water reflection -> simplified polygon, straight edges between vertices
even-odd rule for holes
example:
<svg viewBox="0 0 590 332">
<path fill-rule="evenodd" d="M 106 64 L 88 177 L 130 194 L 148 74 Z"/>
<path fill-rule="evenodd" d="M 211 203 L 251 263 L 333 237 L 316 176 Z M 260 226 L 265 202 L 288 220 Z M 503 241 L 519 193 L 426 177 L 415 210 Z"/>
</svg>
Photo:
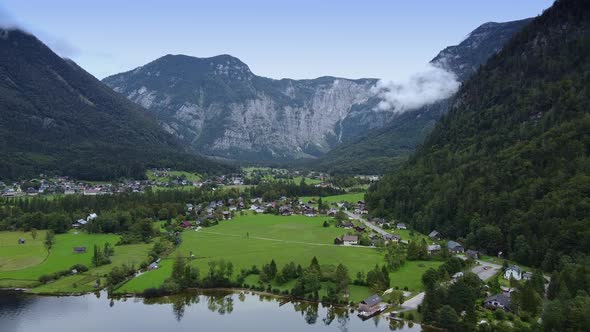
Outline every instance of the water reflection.
<svg viewBox="0 0 590 332">
<path fill-rule="evenodd" d="M 364 322 L 346 309 L 307 302 L 295 302 L 285 303 L 271 296 L 246 292 L 241 293 L 223 292 L 189 293 L 159 298 L 144 299 L 140 298 L 108 298 L 106 293 L 74 297 L 40 297 L 18 293 L 0 292 L 0 332 L 33 331 L 56 332 L 79 331 L 82 326 L 84 331 L 159 331 L 171 329 L 175 331 L 194 331 L 197 326 L 199 330 L 216 331 L 245 330 L 293 332 L 298 331 L 339 331 L 343 332 L 356 331 L 422 331 L 420 326 L 387 319 L 383 317 L 375 317 Z"/>
</svg>

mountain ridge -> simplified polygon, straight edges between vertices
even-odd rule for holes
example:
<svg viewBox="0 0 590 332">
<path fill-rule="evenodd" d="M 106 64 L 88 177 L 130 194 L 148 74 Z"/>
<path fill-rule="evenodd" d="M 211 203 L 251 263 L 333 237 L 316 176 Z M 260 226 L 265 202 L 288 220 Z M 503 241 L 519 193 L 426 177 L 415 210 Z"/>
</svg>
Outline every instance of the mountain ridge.
<svg viewBox="0 0 590 332">
<path fill-rule="evenodd" d="M 170 165 L 175 158 L 197 161 L 210 167 L 213 163 L 197 157 L 188 157 L 176 139 L 162 130 L 153 116 L 113 91 L 72 61 L 62 59 L 32 34 L 16 29 L 0 30 L 0 106 L 3 110 L 0 114 L 0 176 L 8 179 L 48 172 L 54 172 L 86 179 L 101 179 L 121 177 L 144 177 L 147 165 L 157 165 L 162 161 L 161 165 Z"/>
</svg>

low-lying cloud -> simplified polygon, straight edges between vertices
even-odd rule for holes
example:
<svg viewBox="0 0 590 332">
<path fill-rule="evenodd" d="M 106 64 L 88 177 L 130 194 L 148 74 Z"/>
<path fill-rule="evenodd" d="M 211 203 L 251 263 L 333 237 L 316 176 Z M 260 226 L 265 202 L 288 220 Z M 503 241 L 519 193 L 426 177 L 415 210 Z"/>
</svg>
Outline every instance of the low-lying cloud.
<svg viewBox="0 0 590 332">
<path fill-rule="evenodd" d="M 421 107 L 449 97 L 456 93 L 460 85 L 455 74 L 444 69 L 429 63 L 426 69 L 415 74 L 404 80 L 398 81 L 392 81 L 380 80 L 373 89 L 373 92 L 383 100 L 376 106 L 380 110 L 384 110 L 400 113 L 417 109 Z"/>
</svg>

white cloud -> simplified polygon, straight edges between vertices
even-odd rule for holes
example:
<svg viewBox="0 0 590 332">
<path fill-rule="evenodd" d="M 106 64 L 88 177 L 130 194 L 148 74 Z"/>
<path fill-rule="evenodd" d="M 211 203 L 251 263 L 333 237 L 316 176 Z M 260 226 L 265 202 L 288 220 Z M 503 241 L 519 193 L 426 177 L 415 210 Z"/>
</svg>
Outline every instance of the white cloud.
<svg viewBox="0 0 590 332">
<path fill-rule="evenodd" d="M 460 85 L 455 74 L 451 72 L 431 64 L 428 64 L 424 70 L 412 75 L 406 79 L 395 81 L 380 80 L 372 91 L 379 96 L 382 100 L 378 105 L 378 109 L 391 111 L 399 113 L 410 111 L 449 97 L 456 93 Z"/>
</svg>

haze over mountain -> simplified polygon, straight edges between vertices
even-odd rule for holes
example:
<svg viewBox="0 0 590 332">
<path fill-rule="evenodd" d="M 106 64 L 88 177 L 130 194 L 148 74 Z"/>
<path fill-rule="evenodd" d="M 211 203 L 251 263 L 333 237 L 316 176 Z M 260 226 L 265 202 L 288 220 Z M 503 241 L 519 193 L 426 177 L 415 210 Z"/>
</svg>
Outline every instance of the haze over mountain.
<svg viewBox="0 0 590 332">
<path fill-rule="evenodd" d="M 122 176 L 144 178 L 146 166 L 168 166 L 177 165 L 203 171 L 214 171 L 213 166 L 221 172 L 226 167 L 186 153 L 176 139 L 160 128 L 154 118 L 143 109 L 112 90 L 70 60 L 63 60 L 35 37 L 22 31 L 13 29 L 1 29 L 0 37 L 0 178 L 11 179 L 47 172 L 53 172 L 85 179 L 110 179 Z"/>
<path fill-rule="evenodd" d="M 432 103 L 396 114 L 387 124 L 380 129 L 368 132 L 366 136 L 348 144 L 341 144 L 313 163 L 314 167 L 333 173 L 358 174 L 381 174 L 402 164 L 406 159 L 424 139 L 432 129 L 437 120 L 447 111 L 449 100 L 445 98 Z M 509 41 L 511 37 L 533 19 L 521 20 L 501 23 L 489 22 L 480 26 L 473 31 L 458 45 L 445 48 L 430 63 L 435 68 L 442 68 L 449 72 L 454 74 L 458 82 L 464 82 L 472 75 L 493 55 L 502 49 L 503 45 Z M 395 106 L 398 97 L 396 91 L 382 90 L 377 97 L 372 98 L 367 104 L 378 105 L 385 102 L 386 106 Z M 395 87 L 396 83 L 383 84 L 386 89 L 389 85 Z"/>
<path fill-rule="evenodd" d="M 432 70 L 416 76 L 412 82 L 378 84 L 376 79 L 349 80 L 344 78 L 324 77 L 309 80 L 271 79 L 254 75 L 248 66 L 235 57 L 224 55 L 208 58 L 198 58 L 181 55 L 167 55 L 134 70 L 104 78 L 104 82 L 118 92 L 152 112 L 165 130 L 179 138 L 189 147 L 204 154 L 244 161 L 288 160 L 319 157 L 343 143 L 351 143 L 378 130 L 392 121 L 401 121 L 408 130 L 394 129 L 396 135 L 387 144 L 402 150 L 404 156 L 418 144 L 443 110 L 441 105 L 432 103 L 450 96 L 458 86 L 455 74 L 460 81 L 473 72 L 491 55 L 498 51 L 510 36 L 528 21 L 523 20 L 504 23 L 486 23 L 474 31 L 459 45 L 445 49 L 432 62 Z M 399 115 L 425 104 L 424 108 L 415 115 Z M 335 167 L 320 165 L 332 171 Z M 338 160 L 339 167 L 347 167 Z M 387 157 L 392 154 L 380 154 Z"/>
</svg>

